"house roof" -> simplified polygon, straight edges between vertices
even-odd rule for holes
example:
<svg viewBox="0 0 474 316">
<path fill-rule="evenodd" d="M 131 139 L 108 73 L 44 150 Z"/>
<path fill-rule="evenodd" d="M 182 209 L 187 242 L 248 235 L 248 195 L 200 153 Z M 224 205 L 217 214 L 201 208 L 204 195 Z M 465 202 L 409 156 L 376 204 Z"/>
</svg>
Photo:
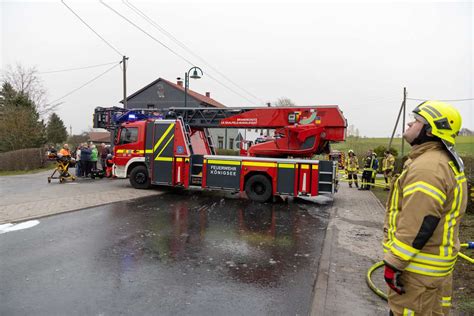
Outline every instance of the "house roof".
<svg viewBox="0 0 474 316">
<path fill-rule="evenodd" d="M 110 143 L 111 137 L 111 136 L 110 132 L 90 132 L 89 135 L 89 141 L 96 143 Z"/>
<path fill-rule="evenodd" d="M 200 102 L 213 107 L 221 108 L 225 108 L 226 106 L 215 100 L 211 98 L 204 95 L 198 93 L 192 90 L 189 89 L 187 90 L 188 96 L 192 97 L 196 99 Z M 160 81 L 164 82 L 178 90 L 182 91 L 184 93 L 185 88 L 184 87 L 172 82 L 162 78 L 158 78 L 158 79 L 152 82 L 134 93 L 127 97 L 127 101 L 139 94 L 150 87 L 154 85 Z M 119 102 L 123 103 L 123 100 Z"/>
</svg>

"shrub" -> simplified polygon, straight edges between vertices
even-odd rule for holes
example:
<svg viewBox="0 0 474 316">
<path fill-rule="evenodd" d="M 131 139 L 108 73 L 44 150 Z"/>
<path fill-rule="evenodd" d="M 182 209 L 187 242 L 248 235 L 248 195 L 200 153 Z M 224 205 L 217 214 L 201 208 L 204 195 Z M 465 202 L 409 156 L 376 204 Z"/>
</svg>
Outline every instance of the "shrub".
<svg viewBox="0 0 474 316">
<path fill-rule="evenodd" d="M 470 213 L 474 214 L 474 161 L 474 157 L 472 156 L 465 156 L 461 158 L 464 160 L 465 171 L 465 175 L 467 179 L 468 189 L 468 199 L 467 212 Z"/>
<path fill-rule="evenodd" d="M 374 148 L 374 152 L 376 153 L 379 158 L 379 159 L 384 157 L 384 154 L 388 147 L 381 145 Z M 392 148 L 391 146 L 390 151 L 394 157 L 396 157 L 398 156 L 398 152 L 393 146 Z"/>
<path fill-rule="evenodd" d="M 0 154 L 0 171 L 30 170 L 45 167 L 48 163 L 46 155 L 46 148 L 29 148 L 27 149 L 23 149 L 1 153 Z"/>
<path fill-rule="evenodd" d="M 227 149 L 217 149 L 216 152 L 217 155 L 222 155 L 237 156 L 239 155 L 239 151 L 235 150 Z"/>
</svg>

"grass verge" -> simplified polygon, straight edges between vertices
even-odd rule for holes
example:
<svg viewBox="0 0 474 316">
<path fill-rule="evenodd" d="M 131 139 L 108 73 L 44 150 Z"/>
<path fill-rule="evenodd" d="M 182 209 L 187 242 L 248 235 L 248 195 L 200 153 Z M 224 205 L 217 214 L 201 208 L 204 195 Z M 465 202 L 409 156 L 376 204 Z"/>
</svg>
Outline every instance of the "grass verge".
<svg viewBox="0 0 474 316">
<path fill-rule="evenodd" d="M 455 309 L 468 315 L 474 315 L 474 268 L 472 264 L 461 258 L 459 258 L 455 266 L 453 284 L 453 302 Z M 466 213 L 461 222 L 460 231 L 460 235 L 459 237 L 461 242 L 474 241 L 474 213 Z M 474 257 L 474 250 L 465 250 L 465 247 L 463 253 L 470 257 Z"/>
<path fill-rule="evenodd" d="M 5 171 L 0 171 L 0 176 L 9 176 L 16 175 L 33 174 L 45 171 L 54 169 L 55 166 L 52 163 L 52 165 L 45 167 L 37 169 L 27 170 L 23 170 Z"/>
</svg>

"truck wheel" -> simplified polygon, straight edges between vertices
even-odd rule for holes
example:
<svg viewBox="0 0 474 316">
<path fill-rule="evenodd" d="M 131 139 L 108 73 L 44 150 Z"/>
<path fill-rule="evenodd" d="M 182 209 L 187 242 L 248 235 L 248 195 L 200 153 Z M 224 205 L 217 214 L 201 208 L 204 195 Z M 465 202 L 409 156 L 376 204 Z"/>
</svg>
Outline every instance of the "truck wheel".
<svg viewBox="0 0 474 316">
<path fill-rule="evenodd" d="M 251 176 L 247 181 L 245 185 L 245 191 L 249 199 L 258 202 L 266 202 L 271 198 L 272 194 L 272 186 L 270 180 L 265 176 L 260 174 L 256 174 L 258 175 Z"/>
<path fill-rule="evenodd" d="M 150 188 L 151 185 L 149 175 L 148 177 L 148 172 L 146 167 L 142 165 L 133 168 L 130 174 L 130 182 L 133 187 L 137 189 L 146 189 Z"/>
</svg>

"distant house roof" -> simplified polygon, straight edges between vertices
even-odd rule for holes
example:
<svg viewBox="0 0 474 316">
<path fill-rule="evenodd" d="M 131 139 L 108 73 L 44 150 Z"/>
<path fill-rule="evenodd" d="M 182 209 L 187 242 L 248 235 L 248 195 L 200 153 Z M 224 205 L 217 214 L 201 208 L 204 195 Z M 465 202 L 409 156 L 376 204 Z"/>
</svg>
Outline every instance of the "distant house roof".
<svg viewBox="0 0 474 316">
<path fill-rule="evenodd" d="M 215 100 L 211 98 L 204 95 L 198 93 L 192 90 L 189 89 L 187 90 L 188 96 L 192 97 L 196 99 L 201 103 L 206 106 L 208 106 L 220 108 L 225 108 L 226 106 Z M 162 81 L 178 90 L 182 91 L 184 93 L 185 88 L 184 87 L 172 82 L 162 78 L 158 78 L 158 79 L 154 81 L 127 97 L 127 101 L 131 99 L 145 90 L 159 82 Z M 123 100 L 119 102 L 123 104 Z"/>
<path fill-rule="evenodd" d="M 110 143 L 111 137 L 111 136 L 110 132 L 90 132 L 89 135 L 89 140 L 90 142 L 99 143 Z"/>
</svg>

